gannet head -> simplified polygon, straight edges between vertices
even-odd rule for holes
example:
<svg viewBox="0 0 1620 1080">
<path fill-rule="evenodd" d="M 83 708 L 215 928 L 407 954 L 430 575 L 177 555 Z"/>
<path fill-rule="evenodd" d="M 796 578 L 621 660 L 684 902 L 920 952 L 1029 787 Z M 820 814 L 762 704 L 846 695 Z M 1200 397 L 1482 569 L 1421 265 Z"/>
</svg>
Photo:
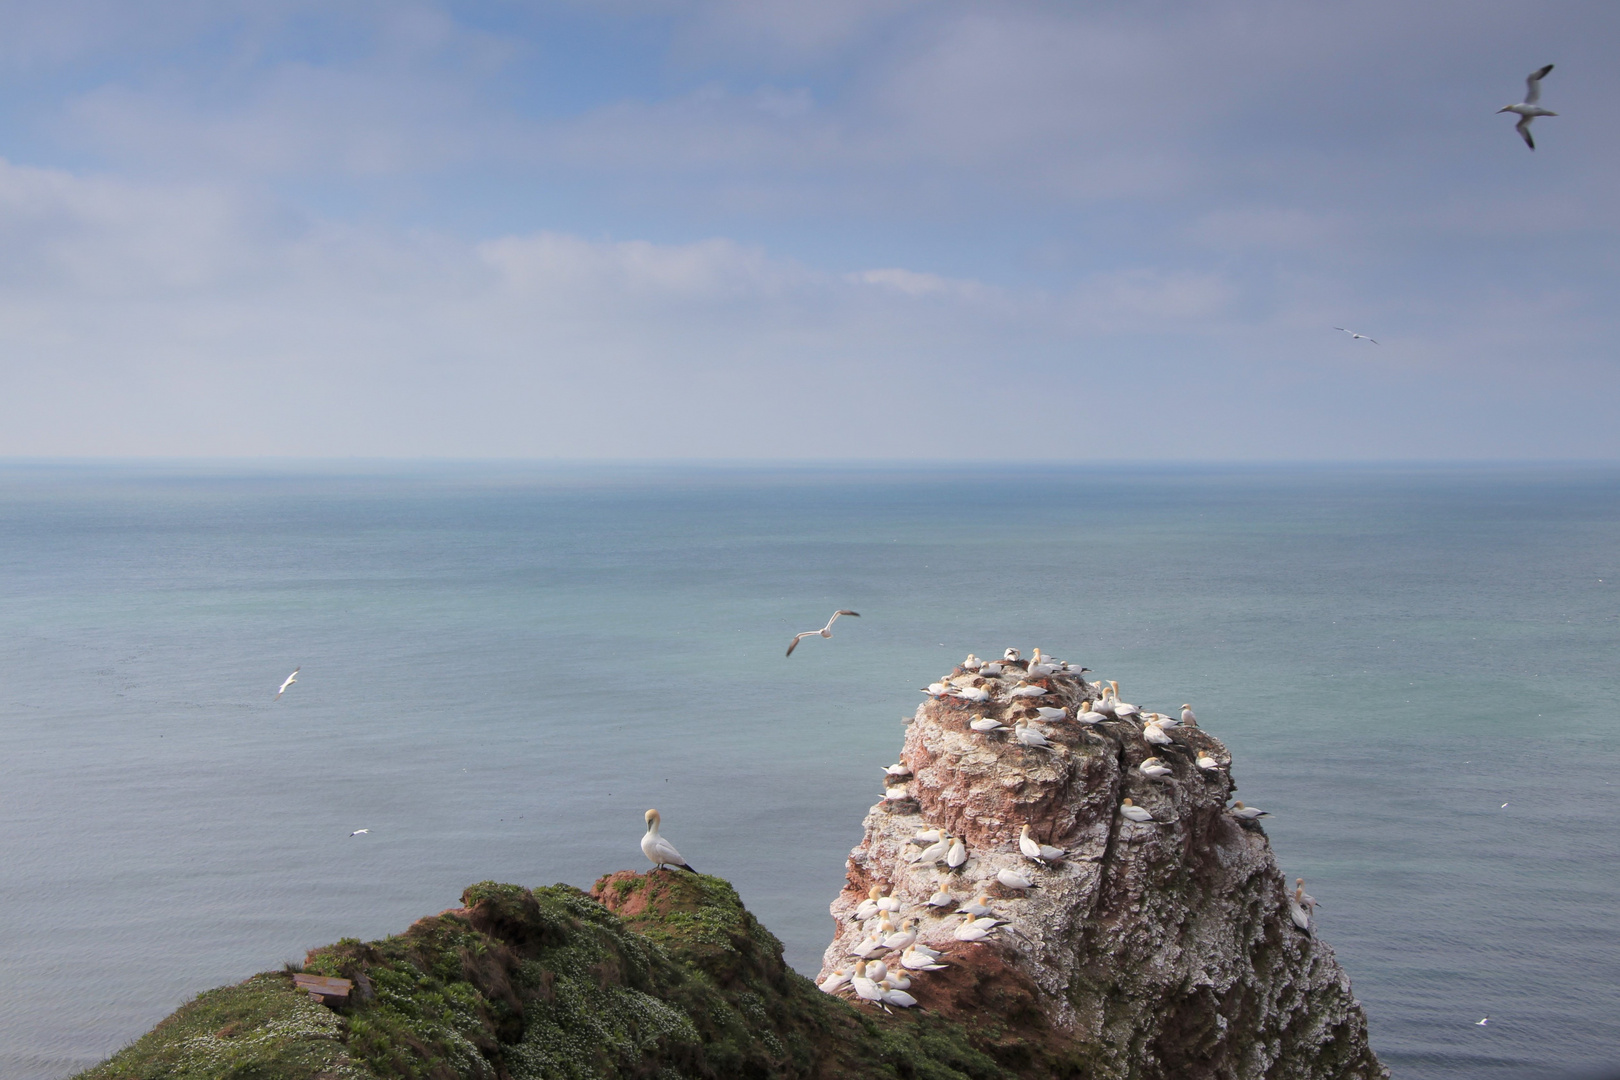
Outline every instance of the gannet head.
<svg viewBox="0 0 1620 1080">
<path fill-rule="evenodd" d="M 649 809 L 645 812 L 644 819 L 647 825 L 651 826 L 661 821 L 661 814 L 655 809 Z"/>
<path fill-rule="evenodd" d="M 1296 886 L 1303 888 L 1304 880 L 1301 876 L 1296 879 Z"/>
<path fill-rule="evenodd" d="M 869 898 L 874 901 L 878 900 L 882 895 L 881 885 L 873 885 L 869 891 Z"/>
<path fill-rule="evenodd" d="M 1130 806 L 1134 805 L 1134 804 L 1131 798 L 1128 797 L 1123 800 L 1123 806 Z"/>
<path fill-rule="evenodd" d="M 1243 809 L 1245 804 L 1241 801 L 1235 801 L 1233 805 L 1234 809 Z"/>
<path fill-rule="evenodd" d="M 1497 110 L 1498 115 L 1499 113 L 1513 111 L 1514 107 L 1513 105 L 1509 105 Z"/>
</svg>

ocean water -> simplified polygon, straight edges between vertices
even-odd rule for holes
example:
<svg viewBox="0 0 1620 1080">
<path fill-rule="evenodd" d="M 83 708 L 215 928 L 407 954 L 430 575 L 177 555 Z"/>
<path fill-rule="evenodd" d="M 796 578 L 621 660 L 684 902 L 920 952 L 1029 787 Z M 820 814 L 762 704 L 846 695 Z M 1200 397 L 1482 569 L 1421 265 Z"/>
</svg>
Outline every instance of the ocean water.
<svg viewBox="0 0 1620 1080">
<path fill-rule="evenodd" d="M 379 937 L 457 902 L 462 887 L 481 879 L 578 885 L 643 862 L 637 844 L 649 805 L 693 865 L 731 880 L 805 973 L 816 970 L 847 855 L 923 686 L 967 653 L 1037 646 L 1121 682 L 1126 698 L 1165 711 L 1187 700 L 1231 750 L 1241 798 L 1263 807 L 1279 863 L 1323 902 L 1318 919 L 1368 1010 L 1375 1049 L 1401 1079 L 1567 1075 L 1620 1063 L 1620 650 L 1620 470 L 1592 468 L 1371 468 L 843 469 L 195 466 L 130 468 L 12 464 L 0 473 L 0 1077 L 53 1080 L 101 1059 L 199 991 L 267 969 L 342 936 Z M 845 605 L 862 613 L 783 659 L 787 639 Z M 299 682 L 275 702 L 274 687 L 299 664 Z"/>
</svg>

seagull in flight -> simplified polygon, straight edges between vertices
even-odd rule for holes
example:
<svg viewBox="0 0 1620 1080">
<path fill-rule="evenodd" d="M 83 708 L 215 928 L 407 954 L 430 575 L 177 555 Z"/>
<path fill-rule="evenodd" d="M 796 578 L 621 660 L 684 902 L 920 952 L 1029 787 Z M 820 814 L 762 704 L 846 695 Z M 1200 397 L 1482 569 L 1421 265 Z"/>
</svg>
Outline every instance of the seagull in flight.
<svg viewBox="0 0 1620 1080">
<path fill-rule="evenodd" d="M 1548 64 L 1528 76 L 1526 81 L 1527 89 L 1523 102 L 1502 107 L 1497 113 L 1512 112 L 1520 117 L 1515 128 L 1531 151 L 1536 149 L 1530 130 L 1530 124 L 1538 116 L 1555 116 L 1559 114 L 1539 107 L 1539 103 L 1542 79 L 1553 70 L 1554 64 Z"/>
<path fill-rule="evenodd" d="M 361 828 L 350 833 L 350 837 L 369 834 L 369 828 Z"/>
<path fill-rule="evenodd" d="M 1365 335 L 1340 327 L 1334 327 L 1334 329 L 1349 334 L 1352 340 L 1367 340 L 1376 345 L 1380 344 L 1377 340 Z"/>
<path fill-rule="evenodd" d="M 859 617 L 858 613 L 851 610 L 839 610 L 834 612 L 824 627 L 818 630 L 801 633 L 795 636 L 789 646 L 785 655 L 790 656 L 800 641 L 805 637 L 818 636 L 825 638 L 831 638 L 831 627 L 838 617 L 843 616 Z"/>
<path fill-rule="evenodd" d="M 294 670 L 279 687 L 276 697 L 277 699 L 293 684 L 297 681 L 296 677 L 301 668 L 301 666 Z"/>
</svg>

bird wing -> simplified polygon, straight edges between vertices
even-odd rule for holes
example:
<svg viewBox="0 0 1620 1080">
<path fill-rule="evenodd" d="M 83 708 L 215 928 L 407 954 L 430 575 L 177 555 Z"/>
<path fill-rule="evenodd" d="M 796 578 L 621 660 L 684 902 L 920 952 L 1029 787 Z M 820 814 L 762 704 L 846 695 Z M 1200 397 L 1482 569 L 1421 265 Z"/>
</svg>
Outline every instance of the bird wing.
<svg viewBox="0 0 1620 1080">
<path fill-rule="evenodd" d="M 1533 117 L 1529 116 L 1523 116 L 1516 125 L 1516 129 L 1531 150 L 1535 150 L 1535 145 L 1529 127 Z"/>
<path fill-rule="evenodd" d="M 663 862 L 675 865 L 685 866 L 686 862 L 675 847 L 663 837 L 659 837 L 654 842 L 653 846 L 656 853 Z"/>
<path fill-rule="evenodd" d="M 1375 339 L 1368 337 L 1367 340 L 1376 345 L 1381 344 Z"/>
<path fill-rule="evenodd" d="M 787 650 L 785 655 L 790 656 L 798 644 L 803 638 L 813 636 L 819 636 L 820 631 L 810 631 L 796 635 Z"/>
<path fill-rule="evenodd" d="M 1540 82 L 1553 69 L 1554 65 L 1549 64 L 1534 72 L 1527 77 L 1527 90 L 1524 104 L 1536 104 L 1539 100 L 1541 87 Z"/>
</svg>

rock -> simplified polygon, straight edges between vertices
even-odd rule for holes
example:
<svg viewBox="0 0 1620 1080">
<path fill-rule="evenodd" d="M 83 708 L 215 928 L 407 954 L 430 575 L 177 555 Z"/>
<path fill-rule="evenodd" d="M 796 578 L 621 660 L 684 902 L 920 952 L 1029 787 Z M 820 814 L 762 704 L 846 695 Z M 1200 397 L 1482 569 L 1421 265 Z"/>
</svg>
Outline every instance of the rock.
<svg viewBox="0 0 1620 1080">
<path fill-rule="evenodd" d="M 1288 912 L 1288 891 L 1261 826 L 1237 821 L 1225 808 L 1233 792 L 1227 749 L 1202 727 L 1172 728 L 1172 746 L 1150 747 L 1136 722 L 1111 720 L 1087 728 L 1070 719 L 1039 722 L 1052 748 L 1024 747 L 1004 732 L 979 735 L 968 727 L 974 718 L 1035 721 L 1035 704 L 1072 708 L 1098 694 L 1079 676 L 1061 672 L 1032 682 L 1048 691 L 1036 700 L 1010 696 L 1024 678 L 1023 662 L 1010 662 L 1001 678 L 975 680 L 993 695 L 986 704 L 939 696 L 921 704 L 908 727 L 900 760 L 912 770 L 907 804 L 880 803 L 866 816 L 864 841 L 849 856 L 846 888 L 830 907 L 838 929 L 824 959 L 824 973 L 839 965 L 862 931 L 851 915 L 874 883 L 902 902 L 901 916 L 921 919 L 920 942 L 941 951 L 951 969 L 914 978 L 910 991 L 924 1007 L 968 1024 L 995 1026 L 980 1036 L 1003 1065 L 1023 1072 L 1033 1065 L 1092 1077 L 1373 1078 L 1389 1076 L 1368 1046 L 1366 1017 L 1329 945 L 1296 927 Z M 961 920 L 926 903 L 943 884 L 964 903 L 983 892 L 1006 924 L 983 941 L 964 943 L 952 937 Z M 965 840 L 970 858 L 958 871 L 916 861 L 915 833 L 937 826 Z M 1070 853 L 1051 867 L 1022 856 L 1017 841 L 1026 822 L 1036 840 Z M 1002 886 L 996 875 L 1011 868 L 1037 886 L 1025 892 Z M 1130 822 L 1119 811 L 1126 797 L 1153 815 L 1153 822 Z M 1151 779 L 1136 768 L 1156 755 L 1172 773 Z M 1201 754 L 1223 765 L 1210 771 L 1196 767 Z"/>
</svg>

